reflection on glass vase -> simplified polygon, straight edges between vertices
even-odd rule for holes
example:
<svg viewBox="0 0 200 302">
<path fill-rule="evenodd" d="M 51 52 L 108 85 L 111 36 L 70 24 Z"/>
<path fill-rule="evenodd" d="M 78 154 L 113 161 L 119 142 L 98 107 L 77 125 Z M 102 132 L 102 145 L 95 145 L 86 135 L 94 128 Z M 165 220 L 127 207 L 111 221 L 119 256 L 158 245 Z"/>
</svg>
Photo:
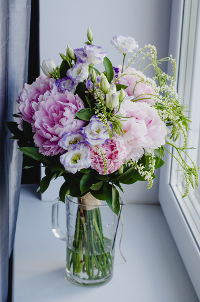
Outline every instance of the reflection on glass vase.
<svg viewBox="0 0 200 302">
<path fill-rule="evenodd" d="M 66 197 L 66 222 L 67 230 L 66 235 L 59 230 L 58 215 L 59 201 L 55 202 L 52 207 L 52 230 L 56 237 L 63 240 L 66 240 L 66 277 L 73 283 L 85 286 L 93 286 L 103 284 L 107 282 L 112 278 L 113 272 L 115 249 L 115 242 L 120 215 L 118 216 L 110 209 L 105 201 L 100 201 L 95 198 L 88 192 L 83 198 L 77 198 L 69 196 Z M 121 209 L 123 203 L 120 199 Z"/>
</svg>

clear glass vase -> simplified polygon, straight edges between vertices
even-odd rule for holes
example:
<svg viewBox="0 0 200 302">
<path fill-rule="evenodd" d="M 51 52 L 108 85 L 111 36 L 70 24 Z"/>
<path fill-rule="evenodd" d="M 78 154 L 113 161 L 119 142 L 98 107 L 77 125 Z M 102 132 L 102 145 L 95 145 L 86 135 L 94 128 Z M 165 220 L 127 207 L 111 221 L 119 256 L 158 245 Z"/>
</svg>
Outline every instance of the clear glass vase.
<svg viewBox="0 0 200 302">
<path fill-rule="evenodd" d="M 90 194 L 89 199 L 86 194 L 84 202 L 81 199 L 69 196 L 66 197 L 66 234 L 60 231 L 58 217 L 59 200 L 52 205 L 52 231 L 56 237 L 62 240 L 66 240 L 66 277 L 72 282 L 79 285 L 88 286 L 94 286 L 103 284 L 109 281 L 113 275 L 113 271 L 115 251 L 115 242 L 120 215 L 117 216 L 107 205 L 106 201 L 100 201 L 92 197 L 92 203 Z M 123 202 L 124 201 L 120 200 L 121 207 L 120 212 L 121 213 Z"/>
</svg>

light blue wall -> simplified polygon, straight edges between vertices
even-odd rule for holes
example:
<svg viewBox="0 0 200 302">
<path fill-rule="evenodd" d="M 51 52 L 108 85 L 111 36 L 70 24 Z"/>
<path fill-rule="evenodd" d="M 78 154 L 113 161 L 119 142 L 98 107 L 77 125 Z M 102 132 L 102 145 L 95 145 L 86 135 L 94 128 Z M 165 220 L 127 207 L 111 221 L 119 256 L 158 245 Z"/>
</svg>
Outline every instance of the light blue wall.
<svg viewBox="0 0 200 302">
<path fill-rule="evenodd" d="M 81 48 L 86 40 L 87 27 L 90 26 L 94 36 L 94 44 L 103 47 L 103 50 L 108 51 L 108 56 L 111 60 L 114 66 L 122 63 L 122 57 L 110 43 L 110 39 L 116 34 L 127 36 L 131 36 L 138 41 L 140 48 L 147 44 L 152 44 L 156 46 L 158 51 L 158 58 L 168 56 L 168 52 L 171 12 L 171 0 L 125 0 L 121 1 L 115 0 L 103 0 L 99 1 L 93 0 L 40 0 L 40 60 L 52 58 L 56 64 L 60 64 L 61 60 L 59 56 L 59 52 L 65 53 L 67 43 L 73 48 Z M 158 202 L 158 180 L 155 180 L 154 187 L 146 192 L 146 183 L 140 183 L 130 186 L 126 186 L 124 197 L 126 201 L 135 202 Z M 58 195 L 58 183 L 57 188 L 53 187 L 42 196 L 44 200 L 52 199 Z M 164 65 L 165 72 L 168 65 Z"/>
</svg>

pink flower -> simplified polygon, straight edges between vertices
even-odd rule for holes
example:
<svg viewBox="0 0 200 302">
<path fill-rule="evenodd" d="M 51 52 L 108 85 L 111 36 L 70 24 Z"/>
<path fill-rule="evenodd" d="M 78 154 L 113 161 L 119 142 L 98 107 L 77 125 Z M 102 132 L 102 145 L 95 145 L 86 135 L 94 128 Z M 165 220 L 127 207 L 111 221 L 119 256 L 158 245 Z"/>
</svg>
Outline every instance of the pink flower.
<svg viewBox="0 0 200 302">
<path fill-rule="evenodd" d="M 19 110 L 21 114 L 21 118 L 29 123 L 33 125 L 34 121 L 33 120 L 33 115 L 34 115 L 38 105 L 39 99 L 42 94 L 43 96 L 45 92 L 50 91 L 53 87 L 54 79 L 46 77 L 47 76 L 40 76 L 31 85 L 25 84 L 24 89 L 20 91 L 19 96 L 17 101 L 19 104 Z"/>
<path fill-rule="evenodd" d="M 151 79 L 146 77 L 142 72 L 136 70 L 136 69 L 129 67 L 124 71 L 124 75 L 118 79 L 117 84 L 122 84 L 128 86 L 125 90 L 129 96 L 133 96 L 135 98 L 139 98 L 137 99 L 141 102 L 146 102 L 150 104 L 150 105 L 154 105 L 156 103 L 155 102 L 151 96 L 155 95 L 155 92 L 151 86 L 144 81 L 146 80 L 150 81 Z"/>
<path fill-rule="evenodd" d="M 34 118 L 35 122 L 34 124 L 36 131 L 34 136 L 34 140 L 35 144 L 39 147 L 39 152 L 47 156 L 53 156 L 57 154 L 65 152 L 65 150 L 58 145 L 58 141 L 62 138 L 63 133 L 68 132 L 74 132 L 80 129 L 80 127 L 84 126 L 85 122 L 81 120 L 75 119 L 75 114 L 80 110 L 84 108 L 84 104 L 78 95 L 74 95 L 70 92 L 66 91 L 65 93 L 57 92 L 54 90 L 52 94 L 46 94 L 42 96 L 39 104 L 38 109 L 35 113 Z"/>
<path fill-rule="evenodd" d="M 131 158 L 136 162 L 143 154 L 145 148 L 148 152 L 149 149 L 156 149 L 161 146 L 165 144 L 165 137 L 167 134 L 165 123 L 161 120 L 156 109 L 148 104 L 144 102 L 133 102 L 127 97 L 122 103 L 119 114 L 129 117 L 126 121 L 122 121 L 122 127 L 125 134 L 121 137 L 124 139 L 124 143 L 128 151 L 127 160 Z"/>
<path fill-rule="evenodd" d="M 118 170 L 123 163 L 127 155 L 127 150 L 125 146 L 124 147 L 124 142 L 120 138 L 114 137 L 112 139 L 105 144 L 101 145 L 98 145 L 94 147 L 90 147 L 91 167 L 97 171 L 101 174 L 109 174 L 114 172 Z M 107 166 L 106 168 L 105 164 L 106 162 Z"/>
</svg>

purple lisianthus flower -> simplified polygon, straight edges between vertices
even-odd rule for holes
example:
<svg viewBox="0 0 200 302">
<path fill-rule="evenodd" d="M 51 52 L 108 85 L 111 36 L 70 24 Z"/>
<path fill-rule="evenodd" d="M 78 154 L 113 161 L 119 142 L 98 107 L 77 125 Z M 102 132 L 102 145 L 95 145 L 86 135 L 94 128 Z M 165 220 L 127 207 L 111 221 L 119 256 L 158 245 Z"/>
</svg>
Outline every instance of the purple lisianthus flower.
<svg viewBox="0 0 200 302">
<path fill-rule="evenodd" d="M 67 76 L 61 79 L 58 79 L 55 83 L 55 84 L 59 89 L 59 90 L 63 92 L 67 90 L 73 93 L 73 91 L 74 93 L 77 85 Z"/>
<path fill-rule="evenodd" d="M 117 67 L 113 67 L 114 73 L 114 78 L 118 78 L 119 77 L 120 69 Z"/>
<path fill-rule="evenodd" d="M 67 76 L 76 84 L 82 82 L 88 78 L 89 73 L 88 68 L 88 64 L 84 62 L 80 61 L 78 61 L 72 68 L 67 71 Z"/>
<path fill-rule="evenodd" d="M 84 168 L 89 168 L 91 164 L 90 153 L 90 147 L 86 145 L 82 144 L 76 144 L 74 147 L 62 155 L 60 157 L 60 161 L 61 163 L 67 171 L 74 174 Z"/>
<path fill-rule="evenodd" d="M 61 139 L 58 143 L 59 146 L 66 150 L 68 150 L 72 148 L 74 148 L 75 145 L 84 143 L 84 137 L 80 131 L 75 131 L 77 132 L 68 132 L 64 133 Z"/>
<path fill-rule="evenodd" d="M 104 124 L 97 116 L 93 116 L 90 120 L 89 124 L 85 127 L 82 127 L 80 130 L 84 136 L 85 140 L 85 143 L 91 146 L 100 145 L 107 143 L 109 140 L 109 134 Z"/>
<path fill-rule="evenodd" d="M 103 62 L 104 57 L 107 55 L 107 52 L 102 52 L 102 48 L 99 46 L 89 45 L 85 45 L 84 48 L 79 49 L 75 49 L 74 51 L 76 55 L 76 57 L 80 60 L 89 64 L 98 64 L 102 62 Z"/>
<path fill-rule="evenodd" d="M 91 74 L 86 82 L 86 87 L 89 91 L 93 90 L 93 84 L 91 80 Z M 101 77 L 99 76 L 98 75 L 97 80 L 95 84 L 96 89 L 98 86 L 99 88 L 99 84 L 101 80 Z"/>
</svg>

